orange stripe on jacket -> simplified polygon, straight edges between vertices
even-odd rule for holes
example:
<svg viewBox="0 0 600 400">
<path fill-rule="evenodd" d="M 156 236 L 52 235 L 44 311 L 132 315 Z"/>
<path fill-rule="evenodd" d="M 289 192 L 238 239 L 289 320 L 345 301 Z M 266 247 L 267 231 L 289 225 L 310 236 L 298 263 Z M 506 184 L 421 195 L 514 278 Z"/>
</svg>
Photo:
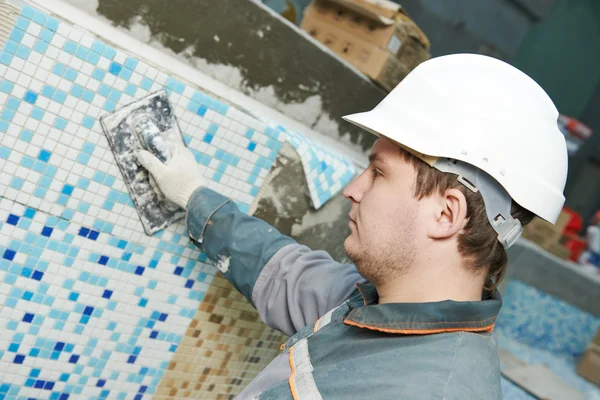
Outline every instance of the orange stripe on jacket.
<svg viewBox="0 0 600 400">
<path fill-rule="evenodd" d="M 457 328 L 445 328 L 423 329 L 404 329 L 382 328 L 368 325 L 360 324 L 356 322 L 348 320 L 344 320 L 344 324 L 348 325 L 379 331 L 387 333 L 410 334 L 429 334 L 451 332 L 463 331 L 480 332 L 492 332 L 494 328 L 495 324 L 490 325 L 481 327 Z"/>
<path fill-rule="evenodd" d="M 289 359 L 289 361 L 291 369 L 291 374 L 288 380 L 289 382 L 291 393 L 294 400 L 298 400 L 299 398 L 295 387 L 294 380 L 296 372 L 293 360 L 293 348 L 290 348 Z"/>
<path fill-rule="evenodd" d="M 317 332 L 319 325 L 320 322 L 323 317 L 320 318 L 316 321 L 314 325 L 313 332 Z"/>
</svg>

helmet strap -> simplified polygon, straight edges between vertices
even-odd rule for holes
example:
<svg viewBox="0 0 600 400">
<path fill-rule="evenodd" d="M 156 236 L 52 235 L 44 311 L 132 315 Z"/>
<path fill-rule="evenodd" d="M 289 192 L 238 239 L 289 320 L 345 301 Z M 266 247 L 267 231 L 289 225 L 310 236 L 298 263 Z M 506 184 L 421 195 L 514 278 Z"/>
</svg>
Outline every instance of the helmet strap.
<svg viewBox="0 0 600 400">
<path fill-rule="evenodd" d="M 438 158 L 433 167 L 445 173 L 452 173 L 458 175 L 458 181 L 474 193 L 480 192 L 483 199 L 488 220 L 492 227 L 498 235 L 498 239 L 505 249 L 513 245 L 521 235 L 523 228 L 519 220 L 512 217 L 511 212 L 512 199 L 506 190 L 492 177 L 484 171 L 470 164 L 458 160 L 447 158 Z"/>
</svg>

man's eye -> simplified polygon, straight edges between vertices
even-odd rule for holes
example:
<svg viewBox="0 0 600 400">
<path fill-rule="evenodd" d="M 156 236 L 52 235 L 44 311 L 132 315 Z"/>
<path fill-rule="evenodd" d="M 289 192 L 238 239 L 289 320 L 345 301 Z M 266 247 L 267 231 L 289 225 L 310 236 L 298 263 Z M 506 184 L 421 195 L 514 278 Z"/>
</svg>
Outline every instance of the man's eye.
<svg viewBox="0 0 600 400">
<path fill-rule="evenodd" d="M 378 168 L 372 168 L 372 174 L 374 179 L 375 179 L 381 175 L 381 173 L 376 169 Z"/>
</svg>

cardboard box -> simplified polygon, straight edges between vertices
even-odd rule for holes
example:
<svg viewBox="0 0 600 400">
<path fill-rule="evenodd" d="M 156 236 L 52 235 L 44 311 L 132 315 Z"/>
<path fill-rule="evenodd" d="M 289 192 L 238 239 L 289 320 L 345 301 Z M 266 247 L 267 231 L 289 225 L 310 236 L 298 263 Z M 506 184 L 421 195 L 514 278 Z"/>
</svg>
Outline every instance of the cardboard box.
<svg viewBox="0 0 600 400">
<path fill-rule="evenodd" d="M 427 53 L 430 47 L 429 41 L 425 35 L 400 7 L 393 11 L 393 18 L 387 18 L 381 15 L 385 9 L 369 8 L 370 1 L 362 0 L 316 0 L 304 11 L 304 19 L 316 18 L 329 23 L 368 43 L 376 45 L 381 48 L 387 48 L 392 54 L 399 55 L 403 45 L 409 46 L 416 45 Z"/>
<path fill-rule="evenodd" d="M 366 34 L 365 40 L 369 41 L 373 34 L 373 30 L 384 29 L 394 25 L 402 31 L 401 36 L 405 36 L 412 37 L 418 41 L 422 47 L 429 51 L 430 43 L 427 37 L 400 5 L 388 0 L 317 0 L 313 2 L 314 7 L 331 8 L 337 15 L 338 20 L 344 20 L 339 11 L 349 10 L 353 13 L 354 23 L 350 25 L 349 29 L 358 29 L 357 34 Z M 372 24 L 369 28 L 369 32 L 366 32 L 359 26 L 362 22 L 364 28 L 366 24 Z M 361 17 L 365 20 L 360 21 L 355 17 Z M 388 28 L 388 35 L 394 32 Z"/>
<path fill-rule="evenodd" d="M 305 18 L 302 24 L 302 29 L 306 31 L 313 37 L 328 47 L 334 52 L 381 85 L 386 90 L 391 91 L 410 71 L 408 68 L 387 51 L 376 46 L 356 38 L 347 32 L 333 25 L 327 23 L 318 19 Z"/>
<path fill-rule="evenodd" d="M 571 253 L 569 249 L 565 247 L 562 243 L 558 242 L 552 244 L 548 246 L 547 250 L 551 253 L 557 256 L 562 259 L 567 260 L 570 258 Z"/>
<path fill-rule="evenodd" d="M 570 219 L 570 215 L 562 211 L 555 225 L 541 219 L 537 218 L 525 227 L 523 233 L 523 237 L 536 243 L 545 249 L 556 248 L 554 245 L 560 243 L 564 230 Z"/>
<path fill-rule="evenodd" d="M 404 12 L 401 6 L 393 1 L 385 0 L 329 0 L 329 1 L 350 9 L 367 16 L 371 19 L 378 19 L 385 23 L 391 20 L 392 21 L 396 18 L 398 14 Z"/>
<path fill-rule="evenodd" d="M 590 344 L 589 344 L 581 358 L 577 368 L 577 373 L 581 376 L 600 387 L 600 329 Z"/>
<path fill-rule="evenodd" d="M 430 46 L 429 41 L 422 31 L 414 23 L 410 18 L 406 17 L 407 19 L 405 22 L 396 24 L 398 32 L 402 32 L 403 37 L 407 38 L 396 55 L 397 58 L 411 70 L 413 69 L 421 63 L 429 59 L 431 56 L 429 52 Z"/>
<path fill-rule="evenodd" d="M 401 45 L 401 38 L 395 35 L 396 28 L 391 19 L 389 24 L 383 24 L 376 20 L 368 18 L 344 7 L 336 3 L 323 0 L 317 0 L 305 9 L 303 20 L 300 28 L 304 29 L 304 25 L 306 21 L 316 20 L 346 32 L 350 36 L 363 42 L 372 44 L 383 49 L 388 49 L 392 54 L 396 55 L 400 49 Z"/>
<path fill-rule="evenodd" d="M 379 68 L 374 68 L 372 72 L 366 74 L 388 91 L 393 90 L 395 86 L 407 76 L 410 71 L 410 69 L 391 54 L 385 54 L 385 60 Z"/>
<path fill-rule="evenodd" d="M 600 346 L 600 328 L 596 333 L 595 337 L 592 340 L 590 344 L 598 346 Z"/>
<path fill-rule="evenodd" d="M 315 0 L 305 11 L 301 28 L 309 33 L 390 91 L 409 72 L 420 63 L 430 58 L 429 49 L 429 42 L 424 34 L 416 25 L 403 11 L 401 7 L 389 1 L 383 0 Z M 365 58 L 380 59 L 384 56 L 374 57 L 365 55 L 377 52 L 373 47 L 395 56 L 402 65 L 387 60 L 377 68 L 379 78 L 363 69 L 356 60 L 356 56 L 348 56 L 348 52 L 363 52 L 361 65 L 366 65 Z M 333 40 L 344 40 L 344 45 L 334 45 Z M 381 82 L 391 82 L 391 76 L 401 77 L 392 84 Z M 380 75 L 382 70 L 387 72 Z M 389 79 L 382 79 L 383 75 Z"/>
</svg>

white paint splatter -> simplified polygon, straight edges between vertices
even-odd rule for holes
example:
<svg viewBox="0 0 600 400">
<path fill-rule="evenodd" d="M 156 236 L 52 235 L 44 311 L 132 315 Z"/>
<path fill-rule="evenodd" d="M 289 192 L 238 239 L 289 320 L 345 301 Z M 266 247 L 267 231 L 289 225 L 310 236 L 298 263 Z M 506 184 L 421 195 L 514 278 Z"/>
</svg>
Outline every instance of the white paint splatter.
<svg viewBox="0 0 600 400">
<path fill-rule="evenodd" d="M 216 42 L 220 42 L 220 39 L 218 35 L 214 35 L 213 38 Z"/>
<path fill-rule="evenodd" d="M 145 24 L 141 16 L 137 16 L 132 18 L 129 22 L 129 30 L 119 26 L 120 29 L 123 30 L 128 31 L 131 35 L 139 40 L 153 45 L 153 47 L 157 47 L 151 42 L 161 43 L 152 38 L 152 33 L 149 26 Z"/>
<path fill-rule="evenodd" d="M 219 255 L 219 259 L 217 263 L 216 264 L 217 268 L 223 273 L 226 273 L 229 269 L 230 262 L 230 258 L 229 256 L 225 256 Z"/>
<path fill-rule="evenodd" d="M 262 39 L 264 36 L 264 34 L 262 30 L 258 30 L 257 33 L 258 37 Z"/>
</svg>

